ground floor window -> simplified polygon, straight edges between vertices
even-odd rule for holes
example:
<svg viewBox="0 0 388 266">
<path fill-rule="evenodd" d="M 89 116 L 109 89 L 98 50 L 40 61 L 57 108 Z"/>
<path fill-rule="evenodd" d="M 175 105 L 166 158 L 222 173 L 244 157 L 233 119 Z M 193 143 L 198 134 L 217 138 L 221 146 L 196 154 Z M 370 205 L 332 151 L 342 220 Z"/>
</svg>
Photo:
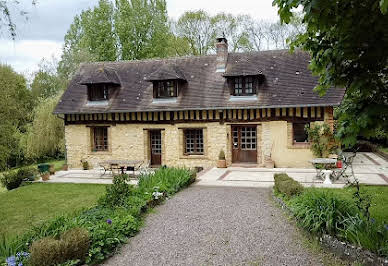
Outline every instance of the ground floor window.
<svg viewBox="0 0 388 266">
<path fill-rule="evenodd" d="M 93 127 L 91 128 L 92 138 L 92 151 L 107 151 L 108 149 L 108 127 Z"/>
<path fill-rule="evenodd" d="M 185 129 L 184 132 L 184 140 L 185 154 L 204 154 L 204 148 L 203 133 L 203 129 Z"/>
<path fill-rule="evenodd" d="M 308 135 L 305 128 L 307 126 L 309 126 L 309 123 L 293 123 L 293 137 L 294 143 L 304 143 L 308 142 Z"/>
</svg>

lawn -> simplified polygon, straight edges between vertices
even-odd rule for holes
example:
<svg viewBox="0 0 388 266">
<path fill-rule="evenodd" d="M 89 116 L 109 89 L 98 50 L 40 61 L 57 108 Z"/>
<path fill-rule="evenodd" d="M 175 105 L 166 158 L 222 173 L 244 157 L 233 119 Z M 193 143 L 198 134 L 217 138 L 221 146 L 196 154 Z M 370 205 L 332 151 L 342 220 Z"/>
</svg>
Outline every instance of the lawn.
<svg viewBox="0 0 388 266">
<path fill-rule="evenodd" d="M 90 207 L 96 204 L 97 200 L 105 191 L 105 185 L 85 184 L 71 184 L 35 183 L 30 185 L 24 186 L 14 190 L 0 193 L 0 231 L 8 235 L 21 234 L 33 226 L 61 214 L 69 214 L 86 207 Z"/>
<path fill-rule="evenodd" d="M 372 196 L 372 206 L 370 209 L 371 217 L 378 221 L 388 223 L 388 186 L 362 186 L 361 192 L 366 192 Z M 346 188 L 342 189 L 327 189 L 352 200 L 352 194 L 355 190 L 355 188 Z"/>
</svg>

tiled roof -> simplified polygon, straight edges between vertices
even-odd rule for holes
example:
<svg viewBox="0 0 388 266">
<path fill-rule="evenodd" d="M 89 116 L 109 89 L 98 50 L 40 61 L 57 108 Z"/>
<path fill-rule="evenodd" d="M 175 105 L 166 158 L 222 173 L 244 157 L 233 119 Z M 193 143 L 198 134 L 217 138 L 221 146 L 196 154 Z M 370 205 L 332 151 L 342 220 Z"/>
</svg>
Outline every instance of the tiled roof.
<svg viewBox="0 0 388 266">
<path fill-rule="evenodd" d="M 108 66 L 100 65 L 102 66 L 96 66 L 95 68 L 86 70 L 82 68 L 81 68 L 79 73 L 82 77 L 79 82 L 79 84 L 85 85 L 90 84 L 107 83 L 116 84 L 120 84 L 120 82 L 115 69 Z"/>
<path fill-rule="evenodd" d="M 216 73 L 216 55 L 132 61 L 88 63 L 82 65 L 65 92 L 56 108 L 55 113 L 59 114 L 107 112 L 157 111 L 178 110 L 249 108 L 291 107 L 308 106 L 338 106 L 342 100 L 345 90 L 341 88 L 331 88 L 325 96 L 321 97 L 312 90 L 317 84 L 318 77 L 313 76 L 308 67 L 310 57 L 306 52 L 296 51 L 291 55 L 288 50 L 276 50 L 245 53 L 229 53 L 226 73 Z M 93 105 L 87 104 L 87 87 L 81 83 L 94 81 L 95 73 L 100 69 L 107 69 L 114 71 L 121 86 L 117 90 L 107 105 Z M 261 73 L 265 76 L 265 84 L 258 89 L 257 98 L 245 101 L 231 100 L 230 91 L 227 85 L 226 78 L 222 75 L 245 75 L 255 73 Z M 153 86 L 149 79 L 167 71 L 170 78 L 171 73 L 168 69 L 177 69 L 186 81 L 179 91 L 179 96 L 175 102 L 153 101 Z M 105 80 L 103 77 L 95 80 Z"/>
<path fill-rule="evenodd" d="M 168 62 L 164 64 L 157 70 L 148 76 L 146 80 L 152 81 L 165 80 L 186 80 L 184 75 L 183 74 L 175 64 Z"/>
</svg>

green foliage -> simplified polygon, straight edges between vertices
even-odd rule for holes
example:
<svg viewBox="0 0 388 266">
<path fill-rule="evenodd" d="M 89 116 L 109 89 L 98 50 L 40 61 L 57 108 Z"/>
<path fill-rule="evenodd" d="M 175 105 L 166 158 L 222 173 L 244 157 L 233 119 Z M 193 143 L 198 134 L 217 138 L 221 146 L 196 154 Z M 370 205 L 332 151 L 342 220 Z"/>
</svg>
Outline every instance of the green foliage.
<svg viewBox="0 0 388 266">
<path fill-rule="evenodd" d="M 6 240 L 2 245 L 0 241 L 0 250 L 7 250 L 8 254 L 15 254 L 15 252 L 26 251 L 29 245 L 31 246 L 31 252 L 35 252 L 37 258 L 39 258 L 40 265 L 46 265 L 46 263 L 64 263 L 62 257 L 68 256 L 70 247 L 62 246 L 66 239 L 77 239 L 77 235 L 83 235 L 74 231 L 68 232 L 76 227 L 86 229 L 89 235 L 90 243 L 86 258 L 75 258 L 72 256 L 71 260 L 61 265 L 74 265 L 78 260 L 84 260 L 88 264 L 95 264 L 100 263 L 106 258 L 110 256 L 118 247 L 126 242 L 128 238 L 134 235 L 140 228 L 143 214 L 146 210 L 158 204 L 164 199 L 164 195 L 168 193 L 171 195 L 195 180 L 195 173 L 183 168 L 167 168 L 158 170 L 153 174 L 143 175 L 141 179 L 142 185 L 138 187 L 128 186 L 125 182 L 127 176 L 119 176 L 115 178 L 116 181 L 112 188 L 107 190 L 105 195 L 99 202 L 98 206 L 90 208 L 79 213 L 63 216 L 59 216 L 54 219 L 35 227 L 11 243 Z M 123 201 L 118 202 L 114 201 L 112 205 L 113 196 L 122 197 Z M 82 249 L 73 246 L 74 250 L 69 253 L 73 254 Z M 76 240 L 83 248 L 86 241 Z M 159 192 L 158 188 L 154 187 L 159 185 L 165 193 Z M 32 265 L 39 259 L 34 258 Z M 54 257 L 55 252 L 60 252 Z"/>
<path fill-rule="evenodd" d="M 23 167 L 19 169 L 18 168 L 17 173 L 18 177 L 23 180 L 26 179 L 28 179 L 30 181 L 34 181 L 36 176 L 38 173 L 37 169 L 33 167 Z"/>
<path fill-rule="evenodd" d="M 26 81 L 22 75 L 20 75 L 13 71 L 11 67 L 4 65 L 0 65 L 0 86 L 2 93 L 2 102 L 0 106 L 0 170 L 5 170 L 5 169 L 16 165 L 24 159 L 19 143 L 20 135 L 25 132 L 27 123 L 29 122 L 31 118 L 29 114 L 32 109 L 33 103 L 31 93 L 26 86 Z"/>
<path fill-rule="evenodd" d="M 116 207 L 123 206 L 125 205 L 130 194 L 133 189 L 133 185 L 131 185 L 127 184 L 128 178 L 129 180 L 128 175 L 124 174 L 121 175 L 117 175 L 113 177 L 113 182 L 112 186 L 107 186 L 105 195 L 98 200 L 101 205 L 113 208 Z"/>
<path fill-rule="evenodd" d="M 321 158 L 327 158 L 330 154 L 335 152 L 338 147 L 338 145 L 330 128 L 328 124 L 314 124 L 310 127 L 305 127 L 308 134 L 308 139 L 311 144 L 310 148 L 315 156 Z"/>
<path fill-rule="evenodd" d="M 338 231 L 345 229 L 345 220 L 349 217 L 353 217 L 357 215 L 357 209 L 353 202 L 341 197 L 327 191 L 323 191 L 318 189 L 309 190 L 297 197 L 293 198 L 290 202 L 290 206 L 295 216 L 302 227 L 313 233 L 326 233 L 332 235 L 336 235 Z"/>
<path fill-rule="evenodd" d="M 10 172 L 6 172 L 0 175 L 0 183 L 9 190 L 10 190 L 18 188 L 21 184 L 23 180 L 23 177 L 17 174 L 19 173 L 14 171 L 8 171 Z"/>
<path fill-rule="evenodd" d="M 222 150 L 221 150 L 218 157 L 219 157 L 219 160 L 225 160 L 225 152 Z"/>
<path fill-rule="evenodd" d="M 146 174 L 142 174 L 139 178 L 138 186 L 140 190 L 143 190 L 152 193 L 157 187 L 160 192 L 165 193 L 169 196 L 174 194 L 180 189 L 186 187 L 195 181 L 195 173 L 185 168 L 166 168 L 159 168 L 155 173 Z"/>
<path fill-rule="evenodd" d="M 89 248 L 89 233 L 85 229 L 79 228 L 72 228 L 62 234 L 60 239 L 56 239 L 52 237 L 47 237 L 34 242 L 32 244 L 30 248 L 30 258 L 28 262 L 30 265 L 37 266 L 47 266 L 56 265 L 65 262 L 69 260 L 83 260 Z"/>
<path fill-rule="evenodd" d="M 288 23 L 293 11 L 302 5 L 303 11 L 303 20 L 306 25 L 306 32 L 298 36 L 291 46 L 298 47 L 310 52 L 312 58 L 310 67 L 314 74 L 319 75 L 319 84 L 315 89 L 322 95 L 330 88 L 346 88 L 346 95 L 343 103 L 340 107 L 338 113 L 338 136 L 342 139 L 342 143 L 348 146 L 355 144 L 358 135 L 368 137 L 373 136 L 378 129 L 388 130 L 388 89 L 388 72 L 387 68 L 388 52 L 386 48 L 388 32 L 387 0 L 373 0 L 357 1 L 347 0 L 339 1 L 303 0 L 274 0 L 273 4 L 278 6 L 281 20 Z"/>
<path fill-rule="evenodd" d="M 82 161 L 82 165 L 84 170 L 88 170 L 89 169 L 89 165 L 88 161 Z"/>
<path fill-rule="evenodd" d="M 291 178 L 285 173 L 274 174 L 274 180 L 275 182 L 274 187 L 275 191 L 284 195 L 288 197 L 290 197 L 301 194 L 302 193 L 304 188 L 303 187 L 300 183 Z"/>
<path fill-rule="evenodd" d="M 372 251 L 380 255 L 388 256 L 388 225 L 384 225 L 380 223 L 376 223 L 373 219 L 369 221 L 361 218 L 359 215 L 349 217 L 344 220 L 344 228 L 338 232 L 339 237 L 346 240 L 351 243 L 362 247 Z"/>
<path fill-rule="evenodd" d="M 58 96 L 43 100 L 37 105 L 35 109 L 33 123 L 28 127 L 26 136 L 22 140 L 24 144 L 26 158 L 37 159 L 48 157 L 54 158 L 62 157 L 65 149 L 64 140 L 64 121 L 52 113 L 58 102 L 61 95 L 56 95 Z"/>
</svg>

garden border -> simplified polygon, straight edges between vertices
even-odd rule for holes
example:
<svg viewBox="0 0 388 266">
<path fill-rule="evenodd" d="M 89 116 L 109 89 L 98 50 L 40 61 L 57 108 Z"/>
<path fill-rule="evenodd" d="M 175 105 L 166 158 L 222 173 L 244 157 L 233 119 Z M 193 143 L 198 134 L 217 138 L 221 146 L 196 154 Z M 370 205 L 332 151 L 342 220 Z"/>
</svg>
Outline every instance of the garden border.
<svg viewBox="0 0 388 266">
<path fill-rule="evenodd" d="M 362 248 L 350 244 L 346 242 L 341 241 L 335 237 L 325 234 L 323 234 L 319 239 L 320 244 L 327 249 L 341 257 L 352 261 L 356 261 L 360 262 L 364 265 L 369 265 L 373 266 L 377 265 L 388 266 L 388 258 L 381 257 L 376 254 Z M 275 202 L 279 204 L 281 208 L 287 211 L 287 213 L 293 216 L 291 209 L 286 205 L 282 199 L 278 197 L 272 192 L 272 197 Z"/>
</svg>

